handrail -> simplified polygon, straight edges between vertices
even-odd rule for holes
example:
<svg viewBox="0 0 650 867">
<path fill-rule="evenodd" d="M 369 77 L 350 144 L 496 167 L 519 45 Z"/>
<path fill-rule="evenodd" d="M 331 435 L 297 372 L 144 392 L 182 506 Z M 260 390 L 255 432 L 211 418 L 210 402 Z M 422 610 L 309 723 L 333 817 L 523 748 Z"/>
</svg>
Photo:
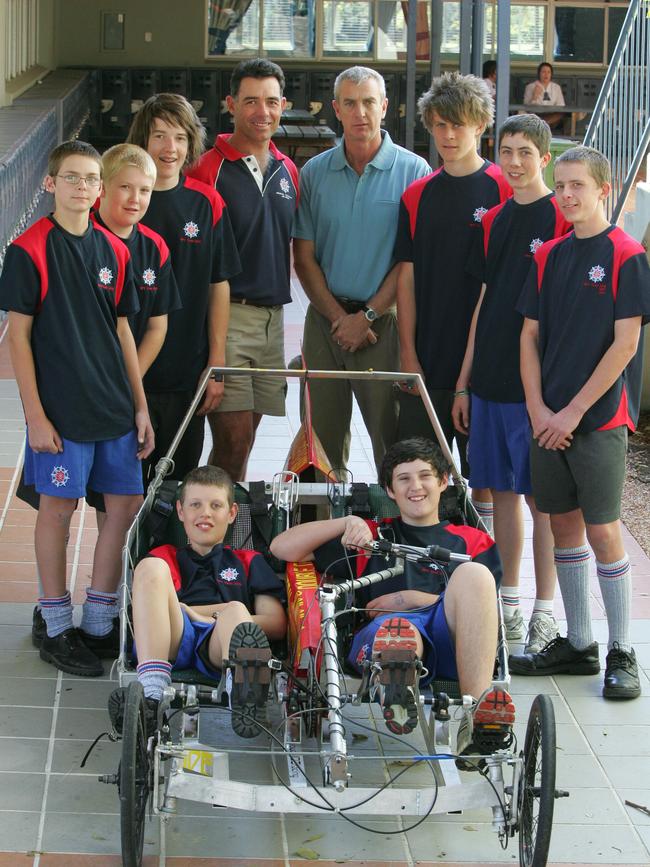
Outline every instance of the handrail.
<svg viewBox="0 0 650 867">
<path fill-rule="evenodd" d="M 606 203 L 607 213 L 612 222 L 616 222 L 623 208 L 628 194 L 631 189 L 644 156 L 650 144 L 650 0 L 630 0 L 630 4 L 590 122 L 585 135 L 584 144 L 599 149 L 610 161 L 612 172 L 612 192 Z"/>
</svg>

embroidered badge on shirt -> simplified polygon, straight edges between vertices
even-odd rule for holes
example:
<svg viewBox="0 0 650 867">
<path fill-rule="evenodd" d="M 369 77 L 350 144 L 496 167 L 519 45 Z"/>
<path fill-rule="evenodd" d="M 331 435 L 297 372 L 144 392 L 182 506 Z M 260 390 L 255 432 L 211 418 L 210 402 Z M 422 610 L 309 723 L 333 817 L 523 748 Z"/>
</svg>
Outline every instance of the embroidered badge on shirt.
<svg viewBox="0 0 650 867">
<path fill-rule="evenodd" d="M 601 283 L 604 279 L 606 275 L 605 269 L 600 265 L 594 265 L 588 273 L 589 279 L 594 283 Z"/>
<path fill-rule="evenodd" d="M 487 212 L 488 209 L 481 207 L 477 207 L 473 213 L 473 217 L 474 221 L 480 223 Z"/>
<path fill-rule="evenodd" d="M 183 229 L 185 236 L 189 238 L 196 238 L 199 234 L 199 228 L 197 224 L 193 221 L 189 221 L 184 225 Z"/>
<path fill-rule="evenodd" d="M 156 275 L 152 268 L 146 268 L 143 273 L 142 278 L 144 282 L 147 286 L 151 286 L 155 285 Z"/>
<path fill-rule="evenodd" d="M 232 567 L 228 567 L 220 572 L 220 577 L 224 582 L 228 583 L 232 583 L 238 580 L 239 574 L 237 569 Z"/>
<path fill-rule="evenodd" d="M 535 254 L 540 247 L 542 246 L 543 242 L 540 238 L 534 238 L 529 245 L 529 249 L 532 254 Z"/>
<path fill-rule="evenodd" d="M 98 277 L 101 284 L 105 286 L 110 285 L 113 279 L 113 274 L 110 268 L 106 267 L 102 267 L 99 271 Z"/>
</svg>

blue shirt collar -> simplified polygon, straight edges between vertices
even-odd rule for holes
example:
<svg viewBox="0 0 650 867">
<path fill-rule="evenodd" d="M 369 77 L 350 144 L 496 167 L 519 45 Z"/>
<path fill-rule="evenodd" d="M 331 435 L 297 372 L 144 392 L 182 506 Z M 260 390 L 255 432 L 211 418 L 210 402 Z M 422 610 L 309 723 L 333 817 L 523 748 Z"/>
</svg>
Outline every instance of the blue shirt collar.
<svg viewBox="0 0 650 867">
<path fill-rule="evenodd" d="M 396 154 L 396 149 L 387 131 L 381 130 L 382 141 L 381 146 L 373 158 L 368 164 L 379 170 L 390 170 L 395 162 Z M 335 150 L 332 156 L 331 167 L 332 170 L 342 170 L 349 166 L 345 155 L 344 136 L 340 144 Z"/>
</svg>

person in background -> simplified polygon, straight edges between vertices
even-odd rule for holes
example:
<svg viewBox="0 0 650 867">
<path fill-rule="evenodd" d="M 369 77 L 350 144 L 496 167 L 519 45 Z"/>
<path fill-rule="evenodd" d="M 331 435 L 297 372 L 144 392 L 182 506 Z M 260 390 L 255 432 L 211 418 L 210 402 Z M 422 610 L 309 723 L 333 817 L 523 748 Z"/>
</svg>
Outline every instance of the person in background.
<svg viewBox="0 0 650 867">
<path fill-rule="evenodd" d="M 546 106 L 565 106 L 565 101 L 561 86 L 552 80 L 553 76 L 553 66 L 547 62 L 541 62 L 537 69 L 537 80 L 528 84 L 525 89 L 523 102 L 527 106 L 541 105 Z M 565 115 L 561 113 L 545 113 L 543 117 L 552 129 L 558 129 L 562 127 Z"/>
</svg>

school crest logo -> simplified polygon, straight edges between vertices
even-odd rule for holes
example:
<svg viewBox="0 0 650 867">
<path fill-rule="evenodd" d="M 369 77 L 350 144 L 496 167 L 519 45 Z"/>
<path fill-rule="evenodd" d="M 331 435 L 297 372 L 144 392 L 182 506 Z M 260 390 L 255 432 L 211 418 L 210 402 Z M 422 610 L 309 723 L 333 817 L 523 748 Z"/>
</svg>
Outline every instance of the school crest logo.
<svg viewBox="0 0 650 867">
<path fill-rule="evenodd" d="M 51 483 L 58 488 L 66 486 L 69 480 L 69 473 L 67 469 L 61 465 L 54 467 L 51 473 Z"/>
<path fill-rule="evenodd" d="M 595 265 L 589 270 L 588 275 L 589 278 L 592 283 L 601 283 L 604 279 L 606 275 L 605 269 L 600 265 Z"/>
<path fill-rule="evenodd" d="M 534 238 L 529 245 L 529 249 L 532 254 L 535 254 L 540 247 L 542 246 L 543 242 L 540 238 Z"/>
<path fill-rule="evenodd" d="M 198 237 L 200 231 L 198 225 L 193 221 L 189 221 L 183 226 L 183 231 L 186 237 L 193 239 Z"/>
<path fill-rule="evenodd" d="M 153 286 L 155 283 L 156 275 L 152 268 L 148 268 L 144 270 L 142 277 L 144 283 L 148 286 Z"/>
<path fill-rule="evenodd" d="M 290 186 L 288 181 L 285 177 L 280 180 L 280 187 L 282 191 L 286 194 L 288 194 L 290 189 Z"/>
<path fill-rule="evenodd" d="M 106 267 L 102 267 L 99 271 L 98 277 L 100 282 L 104 287 L 110 285 L 113 279 L 113 274 L 110 268 Z"/>
<path fill-rule="evenodd" d="M 220 573 L 220 577 L 224 582 L 228 583 L 232 583 L 236 582 L 239 577 L 239 574 L 237 569 L 233 567 L 229 567 L 224 569 Z"/>
<path fill-rule="evenodd" d="M 370 644 L 366 642 L 360 649 L 357 655 L 356 660 L 356 664 L 361 667 L 367 659 L 369 655 L 370 649 Z"/>
<path fill-rule="evenodd" d="M 473 213 L 473 220 L 478 223 L 481 223 L 484 216 L 487 212 L 488 209 L 481 206 L 475 209 Z"/>
</svg>

